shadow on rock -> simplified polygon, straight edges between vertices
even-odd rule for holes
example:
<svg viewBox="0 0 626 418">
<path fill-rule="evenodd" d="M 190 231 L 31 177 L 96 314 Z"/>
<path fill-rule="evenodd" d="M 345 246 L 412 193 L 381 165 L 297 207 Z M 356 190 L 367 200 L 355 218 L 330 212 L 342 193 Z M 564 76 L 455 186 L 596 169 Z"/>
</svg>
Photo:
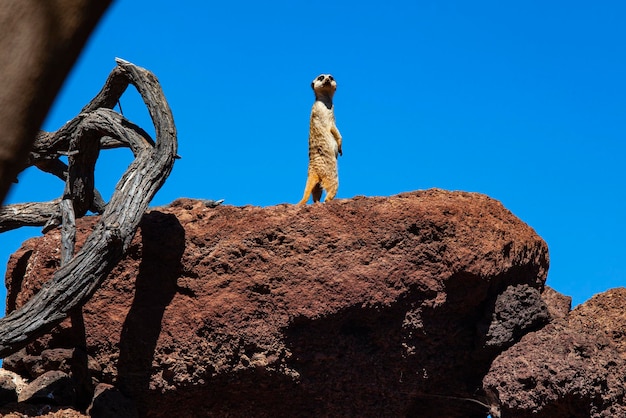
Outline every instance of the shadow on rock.
<svg viewBox="0 0 626 418">
<path fill-rule="evenodd" d="M 145 215 L 140 225 L 141 230 L 143 254 L 137 278 L 134 299 L 125 321 L 120 338 L 120 350 L 118 364 L 118 387 L 129 397 L 138 400 L 148 392 L 155 349 L 161 330 L 161 323 L 165 310 L 177 291 L 177 279 L 180 274 L 180 262 L 185 246 L 185 232 L 175 215 L 153 211 Z M 141 411 L 140 401 L 138 406 Z"/>
</svg>

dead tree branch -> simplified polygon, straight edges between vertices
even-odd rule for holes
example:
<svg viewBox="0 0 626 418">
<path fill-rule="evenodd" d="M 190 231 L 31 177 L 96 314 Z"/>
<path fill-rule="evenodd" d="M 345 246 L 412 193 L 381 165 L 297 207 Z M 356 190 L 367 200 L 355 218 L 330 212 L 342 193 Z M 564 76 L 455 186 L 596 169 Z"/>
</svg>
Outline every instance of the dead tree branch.
<svg viewBox="0 0 626 418">
<path fill-rule="evenodd" d="M 63 217 L 63 228 L 69 228 L 62 233 L 68 260 L 42 288 L 36 295 L 20 308 L 0 320 L 0 357 L 4 357 L 18 350 L 59 323 L 88 300 L 126 251 L 151 200 L 171 172 L 177 151 L 176 131 L 171 111 L 156 77 L 146 70 L 122 60 L 117 60 L 117 66 L 111 73 L 103 89 L 81 113 L 57 132 L 39 135 L 29 163 L 34 164 L 54 160 L 64 153 L 69 155 L 67 171 L 56 163 L 53 171 L 65 177 L 66 187 L 59 209 L 58 201 L 39 204 L 40 215 L 28 218 L 39 222 L 52 212 L 51 207 L 57 204 L 56 211 L 52 216 Z M 72 257 L 73 239 L 73 218 L 82 216 L 94 202 L 93 169 L 100 147 L 130 146 L 136 157 L 118 183 L 112 198 L 80 251 Z M 136 129 L 121 116 L 110 110 L 129 84 L 134 85 L 144 100 L 155 127 L 156 142 L 151 141 L 143 131 Z M 2 217 L 23 210 L 12 205 L 0 212 L 0 225 Z M 49 211 L 43 215 L 43 208 Z"/>
<path fill-rule="evenodd" d="M 4 232 L 25 226 L 42 226 L 50 223 L 57 227 L 60 223 L 60 217 L 59 206 L 61 198 L 48 202 L 40 202 L 6 205 L 0 209 L 0 233 Z"/>
<path fill-rule="evenodd" d="M 100 108 L 88 113 L 82 113 L 67 123 L 56 132 L 40 132 L 29 155 L 27 164 L 23 166 L 22 170 L 34 166 L 57 177 L 65 182 L 69 173 L 69 168 L 60 158 L 69 154 L 74 154 L 77 150 L 71 151 L 71 137 L 92 137 L 89 141 L 85 143 L 95 147 L 90 152 L 96 153 L 96 147 L 99 140 L 99 149 L 110 149 L 128 146 L 136 157 L 141 150 L 154 146 L 154 140 L 142 129 L 114 111 L 106 108 Z M 61 213 L 59 209 L 60 199 L 50 202 L 15 204 L 0 207 L 0 233 L 24 226 L 44 226 L 44 232 L 61 224 Z M 89 207 L 82 207 L 78 216 L 83 216 L 87 208 L 95 213 L 102 213 L 106 205 L 100 194 L 93 186 L 93 178 L 88 182 L 92 190 L 90 194 L 85 190 L 85 198 L 92 198 L 83 203 Z M 93 166 L 91 171 L 86 171 L 85 175 L 93 177 Z M 73 200 L 81 199 L 81 193 L 77 193 Z M 123 78 L 118 71 L 114 71 L 118 78 Z M 123 95 L 124 90 L 116 92 Z"/>
</svg>

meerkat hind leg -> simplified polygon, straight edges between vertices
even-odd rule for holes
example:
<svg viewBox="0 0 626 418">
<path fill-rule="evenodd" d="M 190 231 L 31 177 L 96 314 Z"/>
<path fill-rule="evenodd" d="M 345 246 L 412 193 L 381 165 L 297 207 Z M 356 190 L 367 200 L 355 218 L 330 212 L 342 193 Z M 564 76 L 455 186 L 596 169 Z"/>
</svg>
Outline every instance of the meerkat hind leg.
<svg viewBox="0 0 626 418">
<path fill-rule="evenodd" d="M 322 187 L 326 190 L 326 196 L 324 200 L 324 202 L 330 201 L 331 200 L 335 197 L 338 190 L 338 179 L 336 178 L 323 178 L 321 182 Z"/>
</svg>

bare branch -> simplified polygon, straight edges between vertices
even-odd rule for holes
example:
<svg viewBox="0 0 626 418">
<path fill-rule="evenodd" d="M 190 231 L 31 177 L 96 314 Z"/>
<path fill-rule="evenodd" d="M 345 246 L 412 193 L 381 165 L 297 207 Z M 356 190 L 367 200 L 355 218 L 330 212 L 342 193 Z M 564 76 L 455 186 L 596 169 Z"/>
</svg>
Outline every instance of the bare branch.
<svg viewBox="0 0 626 418">
<path fill-rule="evenodd" d="M 61 198 L 48 202 L 29 203 L 8 205 L 0 208 L 0 233 L 4 232 L 24 226 L 44 226 L 54 218 L 60 218 L 59 206 Z M 55 224 L 59 225 L 60 221 Z"/>
<path fill-rule="evenodd" d="M 37 294 L 21 307 L 0 320 L 0 358 L 13 353 L 63 320 L 73 310 L 84 305 L 126 251 L 151 200 L 170 173 L 176 156 L 177 147 L 176 132 L 172 114 L 156 77 L 146 70 L 122 60 L 117 60 L 118 65 L 106 82 L 112 85 L 108 93 L 103 91 L 84 110 L 92 113 L 79 115 L 80 121 L 75 126 L 74 132 L 67 128 L 60 134 L 71 138 L 75 135 L 77 153 L 71 153 L 69 171 L 72 178 L 73 163 L 91 165 L 94 155 L 82 151 L 85 144 L 95 140 L 90 133 L 99 132 L 102 136 L 102 127 L 109 127 L 105 135 L 128 143 L 136 154 L 136 158 L 118 183 L 111 200 L 80 251 L 68 262 L 62 266 Z M 153 147 L 144 136 L 125 126 L 119 131 L 121 124 L 111 122 L 114 118 L 108 113 L 93 107 L 109 105 L 112 97 L 123 91 L 128 84 L 134 84 L 148 108 L 156 133 L 156 143 Z M 85 173 L 78 170 L 76 179 L 82 179 L 82 186 L 75 184 L 66 188 L 76 209 L 77 200 L 88 196 L 87 189 L 91 180 L 84 177 Z M 98 121 L 101 117 L 108 121 L 101 126 Z M 43 138 L 54 140 L 54 135 Z M 80 212 L 85 208 L 81 203 Z"/>
<path fill-rule="evenodd" d="M 101 148 L 107 148 L 130 147 L 135 156 L 142 149 L 152 146 L 156 143 L 145 131 L 119 114 L 109 109 L 103 108 L 86 113 L 82 113 L 68 122 L 55 133 L 40 132 L 33 146 L 28 165 L 39 165 L 48 161 L 67 155 L 71 138 L 80 130 L 97 133 Z"/>
</svg>

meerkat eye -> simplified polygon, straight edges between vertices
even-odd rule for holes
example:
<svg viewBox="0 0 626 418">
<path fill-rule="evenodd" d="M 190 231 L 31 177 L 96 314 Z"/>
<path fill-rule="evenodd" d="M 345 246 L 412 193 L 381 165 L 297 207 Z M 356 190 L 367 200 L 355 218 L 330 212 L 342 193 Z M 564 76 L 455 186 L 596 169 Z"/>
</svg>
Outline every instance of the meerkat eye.
<svg viewBox="0 0 626 418">
<path fill-rule="evenodd" d="M 324 76 L 322 75 L 320 75 L 317 79 L 318 81 L 322 81 L 324 80 Z"/>
<path fill-rule="evenodd" d="M 334 81 L 334 80 L 333 76 L 329 76 L 329 80 Z"/>
</svg>

